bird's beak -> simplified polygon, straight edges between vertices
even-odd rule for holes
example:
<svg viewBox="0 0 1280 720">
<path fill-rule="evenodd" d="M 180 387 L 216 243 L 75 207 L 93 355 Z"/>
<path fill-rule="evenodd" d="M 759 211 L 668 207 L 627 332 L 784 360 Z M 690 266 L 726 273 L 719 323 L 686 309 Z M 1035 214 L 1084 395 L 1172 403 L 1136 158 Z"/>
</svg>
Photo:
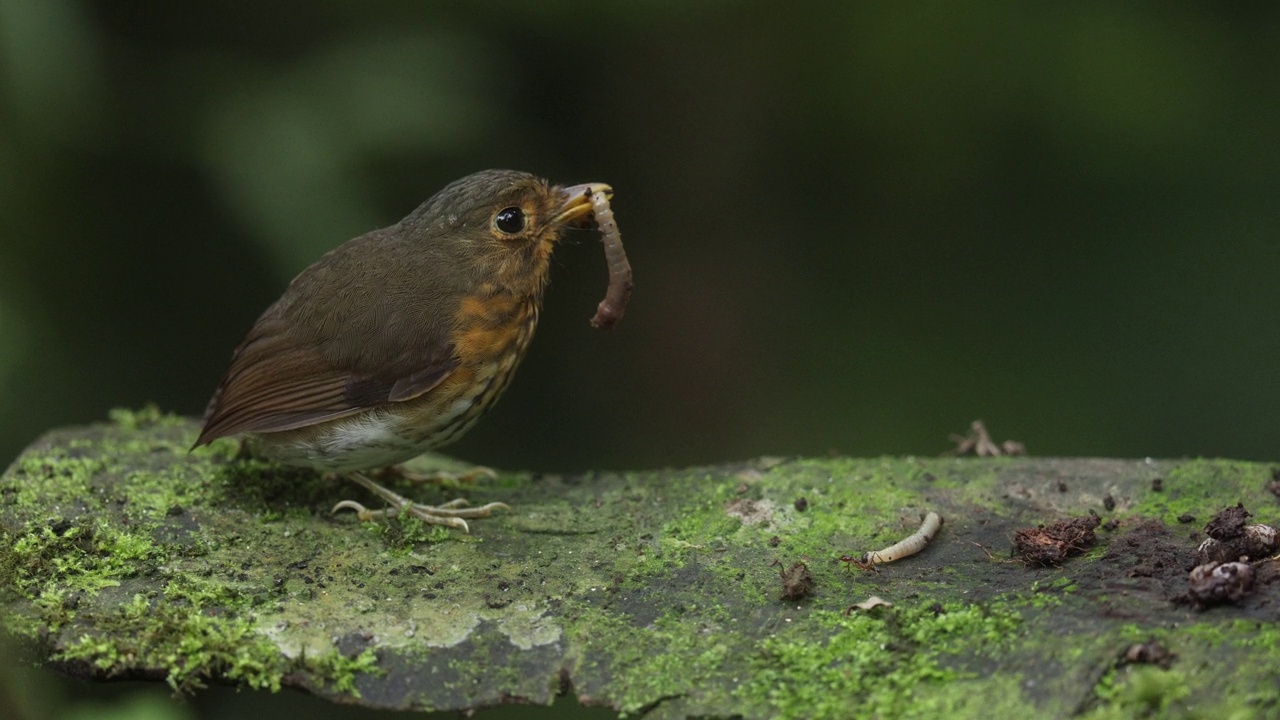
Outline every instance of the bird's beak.
<svg viewBox="0 0 1280 720">
<path fill-rule="evenodd" d="M 588 224 L 583 220 L 592 213 L 592 196 L 598 192 L 604 192 L 607 198 L 611 198 L 613 193 L 612 189 L 609 185 L 601 183 L 588 183 L 568 187 L 561 190 L 564 201 L 552 221 L 558 224 L 582 227 Z"/>
</svg>

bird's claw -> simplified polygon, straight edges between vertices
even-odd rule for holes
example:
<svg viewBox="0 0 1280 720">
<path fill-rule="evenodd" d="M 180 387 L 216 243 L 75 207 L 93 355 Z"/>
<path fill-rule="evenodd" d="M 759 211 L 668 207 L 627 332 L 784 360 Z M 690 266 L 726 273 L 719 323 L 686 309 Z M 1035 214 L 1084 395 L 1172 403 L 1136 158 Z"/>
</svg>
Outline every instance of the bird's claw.
<svg viewBox="0 0 1280 720">
<path fill-rule="evenodd" d="M 345 500 L 336 504 L 332 511 L 351 510 L 355 511 L 359 520 L 364 521 L 395 517 L 405 513 L 429 524 L 446 526 L 469 533 L 469 526 L 463 518 L 482 518 L 491 516 L 495 510 L 510 509 L 505 503 L 493 502 L 477 507 L 467 507 L 468 501 L 463 498 L 458 498 L 437 506 L 416 503 L 368 479 L 358 473 L 351 473 L 353 479 L 390 503 L 390 507 L 380 510 L 370 510 L 357 501 Z"/>
</svg>

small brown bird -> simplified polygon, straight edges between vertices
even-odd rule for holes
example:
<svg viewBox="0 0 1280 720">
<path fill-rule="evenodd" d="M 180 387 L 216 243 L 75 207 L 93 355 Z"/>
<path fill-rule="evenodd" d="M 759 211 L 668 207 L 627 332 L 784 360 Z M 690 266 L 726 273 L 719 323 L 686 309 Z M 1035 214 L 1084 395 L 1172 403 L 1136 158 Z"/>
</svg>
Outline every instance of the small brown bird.
<svg viewBox="0 0 1280 720">
<path fill-rule="evenodd" d="M 486 517 L 503 503 L 463 509 L 464 500 L 437 506 L 418 505 L 367 478 L 361 471 L 394 465 L 458 439 L 491 407 L 509 383 L 534 334 L 548 277 L 549 259 L 565 228 L 589 221 L 593 194 L 613 192 L 599 183 L 560 187 L 523 172 L 489 169 L 451 183 L 395 225 L 367 233 L 336 248 L 298 275 L 277 302 L 264 312 L 235 351 L 230 366 L 208 405 L 197 447 L 227 435 L 247 434 L 254 452 L 283 463 L 345 474 L 392 504 L 386 511 L 369 511 L 351 500 L 334 507 L 357 509 L 362 519 L 408 513 L 428 522 L 468 530 L 464 517 Z"/>
</svg>

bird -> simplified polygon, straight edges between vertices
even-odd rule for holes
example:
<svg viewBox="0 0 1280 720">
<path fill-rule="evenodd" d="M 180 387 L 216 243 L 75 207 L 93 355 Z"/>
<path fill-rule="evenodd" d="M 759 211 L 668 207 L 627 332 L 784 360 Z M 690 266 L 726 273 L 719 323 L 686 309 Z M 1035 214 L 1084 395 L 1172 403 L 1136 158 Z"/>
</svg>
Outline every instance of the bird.
<svg viewBox="0 0 1280 720">
<path fill-rule="evenodd" d="M 385 510 L 370 510 L 353 500 L 340 501 L 333 510 L 355 509 L 362 520 L 403 515 L 469 532 L 465 518 L 486 517 L 507 505 L 498 502 L 472 508 L 461 499 L 437 506 L 419 504 L 371 480 L 365 472 L 392 466 L 459 439 L 501 396 L 528 349 L 539 318 L 552 254 L 567 228 L 590 226 L 593 197 L 612 196 L 612 188 L 603 182 L 558 186 L 527 172 L 486 169 L 450 183 L 394 225 L 368 232 L 333 249 L 301 272 L 246 333 L 207 406 L 195 448 L 223 437 L 241 436 L 252 454 L 287 465 L 345 475 L 389 503 Z"/>
</svg>

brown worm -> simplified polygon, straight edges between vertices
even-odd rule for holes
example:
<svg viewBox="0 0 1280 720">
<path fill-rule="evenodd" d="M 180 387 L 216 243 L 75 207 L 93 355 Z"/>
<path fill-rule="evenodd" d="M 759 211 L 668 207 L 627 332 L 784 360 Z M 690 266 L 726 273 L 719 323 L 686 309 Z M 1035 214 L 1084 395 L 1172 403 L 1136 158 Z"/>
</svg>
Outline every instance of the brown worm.
<svg viewBox="0 0 1280 720">
<path fill-rule="evenodd" d="M 609 282 L 605 297 L 599 304 L 590 324 L 597 328 L 611 328 L 623 317 L 633 286 L 631 267 L 624 250 L 618 226 L 613 216 L 606 193 L 602 191 L 592 194 L 593 213 L 602 237 L 602 241 L 609 270 Z"/>
</svg>

